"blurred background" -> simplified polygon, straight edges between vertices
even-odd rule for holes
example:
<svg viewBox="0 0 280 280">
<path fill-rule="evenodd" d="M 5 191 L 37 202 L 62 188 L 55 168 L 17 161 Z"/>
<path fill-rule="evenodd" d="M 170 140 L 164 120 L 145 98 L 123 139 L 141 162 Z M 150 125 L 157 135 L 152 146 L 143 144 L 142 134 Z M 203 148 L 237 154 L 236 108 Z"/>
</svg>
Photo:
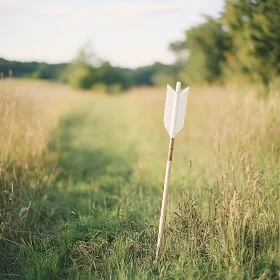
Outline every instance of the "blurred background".
<svg viewBox="0 0 280 280">
<path fill-rule="evenodd" d="M 249 280 L 280 279 L 280 63 L 280 0 L 105 0 L 101 1 L 83 0 L 0 0 L 0 279 L 58 279 L 206 279 Z M 190 86 L 185 124 L 175 140 L 164 240 L 157 268 L 153 266 L 169 138 L 163 123 L 166 88 L 168 82 L 174 89 L 177 81 L 182 81 L 182 88 Z"/>
<path fill-rule="evenodd" d="M 66 83 L 75 88 L 102 88 L 110 92 L 125 90 L 133 86 L 174 84 L 178 79 L 187 84 L 198 85 L 216 83 L 224 83 L 234 80 L 257 83 L 266 87 L 279 76 L 279 24 L 279 4 L 277 0 L 260 1 L 186 0 L 166 1 L 119 1 L 107 0 L 100 3 L 85 0 L 78 2 L 61 0 L 44 2 L 31 0 L 19 1 L 13 0 L 9 1 L 1 0 L 0 5 L 1 42 L 0 55 L 0 70 L 6 77 L 11 69 L 14 77 L 28 77 L 36 79 L 49 79 Z"/>
</svg>

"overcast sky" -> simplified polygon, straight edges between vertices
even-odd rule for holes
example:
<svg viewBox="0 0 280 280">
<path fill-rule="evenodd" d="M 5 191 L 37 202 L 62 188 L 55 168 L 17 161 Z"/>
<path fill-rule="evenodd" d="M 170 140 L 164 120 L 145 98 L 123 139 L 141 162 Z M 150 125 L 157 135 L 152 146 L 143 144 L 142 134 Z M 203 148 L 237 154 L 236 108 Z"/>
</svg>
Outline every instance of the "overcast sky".
<svg viewBox="0 0 280 280">
<path fill-rule="evenodd" d="M 168 50 L 169 43 L 183 38 L 186 29 L 203 21 L 203 14 L 218 16 L 223 7 L 223 0 L 98 0 L 50 0 L 46 1 L 34 0 L 0 0 L 0 56 L 9 59 L 25 61 L 44 61 L 53 63 L 66 62 L 75 57 L 79 48 L 87 42 L 91 41 L 95 52 L 98 57 L 109 61 L 114 65 L 130 67 L 142 66 L 158 61 L 165 63 L 171 63 L 174 59 L 172 54 Z"/>
</svg>

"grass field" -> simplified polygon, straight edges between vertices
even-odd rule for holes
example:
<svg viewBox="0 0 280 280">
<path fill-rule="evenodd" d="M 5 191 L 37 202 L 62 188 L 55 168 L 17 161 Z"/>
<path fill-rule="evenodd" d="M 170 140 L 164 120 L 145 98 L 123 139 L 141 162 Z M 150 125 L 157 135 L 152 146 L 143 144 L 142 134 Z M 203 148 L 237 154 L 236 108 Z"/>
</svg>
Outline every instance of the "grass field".
<svg viewBox="0 0 280 280">
<path fill-rule="evenodd" d="M 212 87 L 202 88 L 191 88 L 185 126 L 175 139 L 175 144 L 165 237 L 158 266 L 154 266 L 155 251 L 165 167 L 168 149 L 169 137 L 163 126 L 163 113 L 165 98 L 165 89 L 139 88 L 122 95 L 106 95 L 72 91 L 65 86 L 51 83 L 15 80 L 5 80 L 0 83 L 1 96 L 0 121 L 1 126 L 0 229 L 0 279 L 280 279 L 280 93 L 272 91 L 268 100 L 257 99 L 249 89 Z"/>
</svg>

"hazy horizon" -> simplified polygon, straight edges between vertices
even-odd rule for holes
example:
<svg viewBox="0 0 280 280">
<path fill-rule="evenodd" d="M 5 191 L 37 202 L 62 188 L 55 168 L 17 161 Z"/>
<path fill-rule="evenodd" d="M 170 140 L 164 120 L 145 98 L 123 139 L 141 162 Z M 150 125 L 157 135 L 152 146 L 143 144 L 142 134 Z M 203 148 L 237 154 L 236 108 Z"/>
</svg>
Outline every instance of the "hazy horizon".
<svg viewBox="0 0 280 280">
<path fill-rule="evenodd" d="M 100 4 L 86 0 L 82 0 L 78 3 L 64 0 L 51 0 L 47 2 L 31 0 L 20 1 L 12 0 L 0 0 L 0 23 L 2 27 L 1 34 L 1 40 L 0 57 L 10 60 L 25 61 L 40 61 L 50 63 L 70 62 L 76 55 L 79 49 L 87 42 L 91 42 L 95 53 L 98 58 L 110 61 L 112 65 L 133 68 L 159 62 L 167 64 L 174 62 L 174 57 L 168 49 L 169 43 L 183 38 L 185 30 L 203 21 L 203 15 L 218 16 L 223 6 L 223 0 L 208 1 L 204 0 L 176 0 L 171 3 L 167 0 L 161 1 L 157 0 L 149 1 L 126 1 L 106 0 Z"/>
</svg>

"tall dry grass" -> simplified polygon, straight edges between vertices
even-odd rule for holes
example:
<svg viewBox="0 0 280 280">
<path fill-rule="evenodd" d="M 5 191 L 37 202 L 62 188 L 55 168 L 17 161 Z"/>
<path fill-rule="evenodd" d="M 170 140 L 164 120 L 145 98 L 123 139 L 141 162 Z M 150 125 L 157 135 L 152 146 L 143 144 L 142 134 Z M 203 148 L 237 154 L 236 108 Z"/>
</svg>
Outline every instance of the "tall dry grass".
<svg viewBox="0 0 280 280">
<path fill-rule="evenodd" d="M 12 90 L 11 86 L 12 78 L 0 81 L 0 126 L 1 130 L 0 137 L 0 155 L 1 165 L 0 188 L 0 206 L 1 234 L 11 233 L 15 230 L 14 225 L 18 230 L 19 226 L 18 223 L 22 224 L 23 230 L 25 223 L 25 219 L 28 213 L 33 207 L 32 200 L 28 201 L 26 194 L 34 187 L 42 188 L 42 174 L 43 162 L 42 157 L 44 150 L 46 134 L 39 115 L 36 111 L 35 107 L 27 103 L 23 104 L 17 96 L 15 91 Z"/>
<path fill-rule="evenodd" d="M 39 81 L 18 80 L 11 78 L 0 80 L 0 188 L 0 236 L 15 236 L 18 231 L 26 230 L 36 223 L 37 219 L 42 219 L 38 202 L 45 192 L 44 191 L 53 181 L 57 175 L 56 167 L 57 155 L 50 153 L 48 146 L 52 138 L 52 131 L 55 127 L 59 119 L 59 117 L 75 104 L 79 103 L 81 99 L 79 95 L 66 90 L 63 86 L 59 92 L 59 86 L 51 83 Z"/>
<path fill-rule="evenodd" d="M 151 268 L 154 255 L 164 168 L 168 144 L 168 136 L 162 124 L 165 89 L 134 89 L 128 95 L 109 97 L 101 96 L 92 98 L 89 104 L 77 110 L 77 114 L 69 115 L 58 128 L 67 139 L 61 152 L 70 155 L 71 162 L 61 162 L 67 174 L 61 196 L 54 202 L 59 204 L 65 195 L 69 199 L 59 205 L 61 211 L 74 208 L 74 218 L 69 219 L 68 224 L 61 220 L 61 232 L 49 234 L 56 242 L 50 241 L 48 235 L 39 242 L 34 235 L 32 241 L 15 245 L 23 246 L 20 269 L 35 279 L 52 272 L 53 278 L 68 277 L 100 278 L 143 279 L 159 278 L 166 279 L 202 279 L 279 279 L 280 239 L 280 165 L 280 97 L 277 91 L 272 91 L 266 100 L 258 99 L 250 90 L 214 87 L 202 89 L 191 89 L 185 127 L 175 140 L 174 161 L 170 190 L 167 225 L 161 258 L 159 265 L 160 271 L 156 272 Z M 7 80 L 1 84 L 1 100 L 0 123 L 2 132 L 0 136 L 1 174 L 0 181 L 1 235 L 7 242 L 1 244 L 0 259 L 17 256 L 8 245 L 17 241 L 17 232 L 28 231 L 32 225 L 39 226 L 45 222 L 44 211 L 51 211 L 53 203 L 43 211 L 40 204 L 47 188 L 56 178 L 56 155 L 48 150 L 52 130 L 63 112 L 80 102 L 81 98 L 64 87 L 54 84 L 33 82 L 31 88 L 28 81 Z M 109 204 L 109 197 L 114 197 L 121 205 Z M 103 167 L 104 173 L 98 174 Z M 27 99 L 32 99 L 33 106 Z"/>
<path fill-rule="evenodd" d="M 200 130 L 200 138 L 206 137 L 205 146 L 210 147 L 212 141 L 212 153 L 202 155 L 196 150 L 194 156 L 209 157 L 208 171 L 201 173 L 196 183 L 190 188 L 183 191 L 184 195 L 175 213 L 175 217 L 170 225 L 172 232 L 169 236 L 167 254 L 169 258 L 175 252 L 173 244 L 180 244 L 180 250 L 187 252 L 185 256 L 181 256 L 181 261 L 191 264 L 197 274 L 208 274 L 210 278 L 220 277 L 265 279 L 279 279 L 280 275 L 280 174 L 279 166 L 280 152 L 280 103 L 279 94 L 271 92 L 268 100 L 258 99 L 253 92 L 248 92 L 244 96 L 236 90 L 229 89 L 224 92 L 219 89 L 214 89 L 213 95 L 208 88 L 207 95 L 197 96 L 198 100 L 205 110 L 205 130 Z"/>
<path fill-rule="evenodd" d="M 169 263 L 171 271 L 178 271 L 179 276 L 183 266 L 185 274 L 189 270 L 190 279 L 207 275 L 208 279 L 258 279 L 279 279 L 280 275 L 280 168 L 280 94 L 274 88 L 267 99 L 261 99 L 249 88 L 232 87 L 228 88 L 212 87 L 190 90 L 185 128 L 175 140 L 174 154 L 168 211 L 168 226 L 162 261 L 162 265 Z M 133 107 L 135 118 L 142 119 L 139 131 L 149 131 L 141 137 L 139 156 L 149 154 L 154 159 L 150 160 L 146 156 L 139 171 L 144 178 L 150 173 L 155 174 L 154 179 L 158 176 L 160 156 L 164 164 L 165 154 L 161 157 L 162 152 L 168 145 L 166 132 L 162 128 L 162 133 L 158 131 L 158 123 L 162 123 L 162 111 L 164 100 L 158 91 L 143 91 L 141 95 L 142 103 L 136 90 L 135 95 L 131 97 L 137 108 Z"/>
</svg>

